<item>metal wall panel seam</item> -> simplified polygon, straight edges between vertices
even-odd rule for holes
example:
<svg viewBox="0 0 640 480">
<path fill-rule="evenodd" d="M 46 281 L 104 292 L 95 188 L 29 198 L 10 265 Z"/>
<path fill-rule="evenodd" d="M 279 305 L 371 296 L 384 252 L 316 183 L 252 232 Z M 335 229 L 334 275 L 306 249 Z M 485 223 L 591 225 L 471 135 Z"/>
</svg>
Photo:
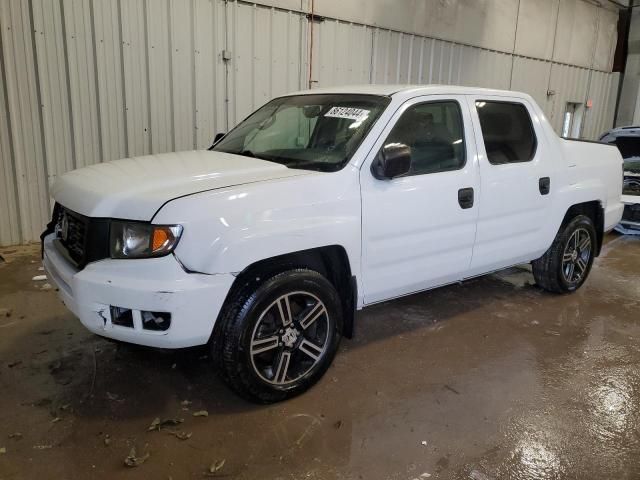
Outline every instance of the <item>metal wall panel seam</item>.
<svg viewBox="0 0 640 480">
<path fill-rule="evenodd" d="M 147 87 L 146 85 L 147 101 L 147 140 L 149 153 L 153 152 L 153 137 L 151 105 L 150 65 L 149 33 L 148 22 L 148 0 L 143 0 L 142 4 L 143 6 L 143 19 L 144 39 L 145 63 L 146 79 Z"/>
<path fill-rule="evenodd" d="M 122 128 L 124 140 L 124 152 L 126 157 L 130 156 L 128 133 L 127 107 L 127 96 L 125 78 L 124 53 L 124 44 L 122 26 L 122 6 L 121 4 L 122 0 L 117 0 L 118 39 L 119 39 L 121 77 L 122 93 L 121 91 L 122 101 Z"/>
<path fill-rule="evenodd" d="M 18 243 L 26 240 L 26 236 L 22 230 L 22 216 L 17 185 L 16 159 L 14 149 L 12 129 L 12 122 L 9 109 L 8 90 L 5 67 L 4 42 L 0 33 L 0 72 L 2 84 L 2 93 L 4 101 L 5 111 L 5 123 L 7 130 L 7 141 L 9 153 L 9 164 L 11 172 L 13 196 L 13 209 L 8 204 L 7 212 L 10 225 L 9 242 L 14 242 Z M 4 11 L 5 4 L 0 4 L 0 29 L 5 30 L 2 20 L 8 18 Z"/>
<path fill-rule="evenodd" d="M 190 13 L 191 34 L 190 39 L 191 43 L 190 56 L 191 67 L 192 109 L 192 118 L 193 128 L 192 137 L 193 149 L 197 149 L 198 141 L 197 135 L 198 133 L 198 126 L 197 117 L 198 107 L 196 95 L 196 62 L 195 57 L 196 53 L 195 30 L 195 17 L 196 13 L 195 8 L 195 0 L 190 0 Z"/>
<path fill-rule="evenodd" d="M 171 150 L 175 151 L 176 140 L 175 123 L 174 89 L 173 78 L 173 36 L 171 6 L 171 0 L 166 1 L 167 13 L 167 23 L 168 51 L 169 81 L 169 116 L 170 126 Z"/>
<path fill-rule="evenodd" d="M 73 111 L 72 102 L 70 81 L 68 48 L 67 41 L 66 23 L 64 9 L 64 0 L 59 0 L 61 25 L 62 27 L 62 37 L 64 61 L 64 67 L 66 83 L 68 108 L 69 114 L 69 120 L 70 136 L 71 140 L 70 144 L 73 169 L 78 168 L 75 137 L 75 129 Z"/>
<path fill-rule="evenodd" d="M 100 106 L 100 94 L 98 76 L 98 64 L 96 47 L 95 34 L 94 0 L 90 0 L 89 3 L 90 21 L 91 31 L 89 37 L 91 42 L 93 55 L 95 91 L 97 114 L 98 137 L 99 153 L 99 161 L 103 163 L 105 159 L 104 155 L 102 121 L 102 114 Z"/>
</svg>

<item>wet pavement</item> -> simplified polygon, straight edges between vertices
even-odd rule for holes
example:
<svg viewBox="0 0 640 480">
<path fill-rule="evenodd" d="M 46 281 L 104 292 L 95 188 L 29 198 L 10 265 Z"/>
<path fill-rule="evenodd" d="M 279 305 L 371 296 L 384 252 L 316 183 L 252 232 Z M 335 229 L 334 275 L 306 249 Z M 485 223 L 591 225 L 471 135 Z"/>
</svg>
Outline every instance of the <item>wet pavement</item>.
<svg viewBox="0 0 640 480">
<path fill-rule="evenodd" d="M 377 306 L 358 313 L 355 340 L 344 340 L 336 360 L 321 382 L 301 397 L 273 406 L 254 406 L 234 396 L 215 377 L 205 349 L 170 352 L 116 345 L 87 333 L 42 282 L 31 279 L 40 274 L 36 248 L 5 249 L 0 267 L 0 478 L 104 479 L 108 478 L 385 479 L 443 478 L 480 480 L 510 478 L 640 479 L 640 239 L 611 235 L 585 286 L 574 295 L 560 296 L 539 291 L 525 266 Z M 142 464 L 132 468 L 123 464 L 133 446 Z M 185 421 L 148 431 L 155 418 Z M 205 409 L 209 416 L 192 416 Z"/>
</svg>

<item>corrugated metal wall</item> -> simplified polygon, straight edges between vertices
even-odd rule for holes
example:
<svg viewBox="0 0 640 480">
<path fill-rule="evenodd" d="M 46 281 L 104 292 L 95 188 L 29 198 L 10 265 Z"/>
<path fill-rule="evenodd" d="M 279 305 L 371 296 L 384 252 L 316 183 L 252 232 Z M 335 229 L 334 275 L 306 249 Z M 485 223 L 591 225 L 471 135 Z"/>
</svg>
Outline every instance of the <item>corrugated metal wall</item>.
<svg viewBox="0 0 640 480">
<path fill-rule="evenodd" d="M 216 0 L 0 0 L 0 246 L 36 240 L 50 214 L 49 187 L 57 176 L 71 169 L 126 156 L 206 147 L 216 132 L 225 131 L 273 96 L 307 87 L 311 59 L 313 86 L 361 83 L 440 83 L 522 90 L 531 94 L 545 110 L 555 128 L 560 131 L 565 103 L 593 100 L 594 107 L 586 112 L 582 136 L 592 138 L 611 126 L 618 76 L 601 71 L 329 18 L 313 23 L 313 53 L 309 55 L 310 24 L 305 12 L 269 7 L 249 2 Z M 547 90 L 555 90 L 555 95 L 547 96 Z M 223 51 L 231 58 L 225 62 Z"/>
</svg>

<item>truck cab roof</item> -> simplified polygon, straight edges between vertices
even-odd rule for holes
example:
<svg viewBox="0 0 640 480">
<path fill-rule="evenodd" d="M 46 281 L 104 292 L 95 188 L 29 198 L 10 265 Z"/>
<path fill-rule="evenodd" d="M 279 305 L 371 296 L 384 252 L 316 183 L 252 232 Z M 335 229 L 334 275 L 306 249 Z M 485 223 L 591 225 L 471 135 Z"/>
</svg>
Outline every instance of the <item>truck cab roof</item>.
<svg viewBox="0 0 640 480">
<path fill-rule="evenodd" d="M 295 92 L 289 95 L 332 94 L 366 94 L 375 95 L 416 97 L 414 96 L 443 94 L 456 95 L 476 95 L 499 96 L 505 96 L 525 98 L 531 98 L 527 93 L 504 90 L 474 87 L 432 84 L 424 85 L 410 85 L 402 84 L 390 85 L 363 84 L 359 85 L 353 85 L 333 87 L 320 88 Z"/>
</svg>

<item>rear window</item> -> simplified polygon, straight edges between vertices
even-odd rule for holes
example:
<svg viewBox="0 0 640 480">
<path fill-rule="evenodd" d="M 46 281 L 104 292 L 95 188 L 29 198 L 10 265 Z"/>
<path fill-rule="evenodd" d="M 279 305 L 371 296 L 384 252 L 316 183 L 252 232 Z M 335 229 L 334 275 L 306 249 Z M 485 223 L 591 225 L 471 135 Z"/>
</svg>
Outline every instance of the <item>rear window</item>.
<svg viewBox="0 0 640 480">
<path fill-rule="evenodd" d="M 487 157 L 491 164 L 498 165 L 511 163 L 526 162 L 532 160 L 535 154 L 537 143 L 530 116 L 525 106 L 519 103 L 488 101 L 477 101 L 476 106 L 482 130 Z"/>
</svg>

